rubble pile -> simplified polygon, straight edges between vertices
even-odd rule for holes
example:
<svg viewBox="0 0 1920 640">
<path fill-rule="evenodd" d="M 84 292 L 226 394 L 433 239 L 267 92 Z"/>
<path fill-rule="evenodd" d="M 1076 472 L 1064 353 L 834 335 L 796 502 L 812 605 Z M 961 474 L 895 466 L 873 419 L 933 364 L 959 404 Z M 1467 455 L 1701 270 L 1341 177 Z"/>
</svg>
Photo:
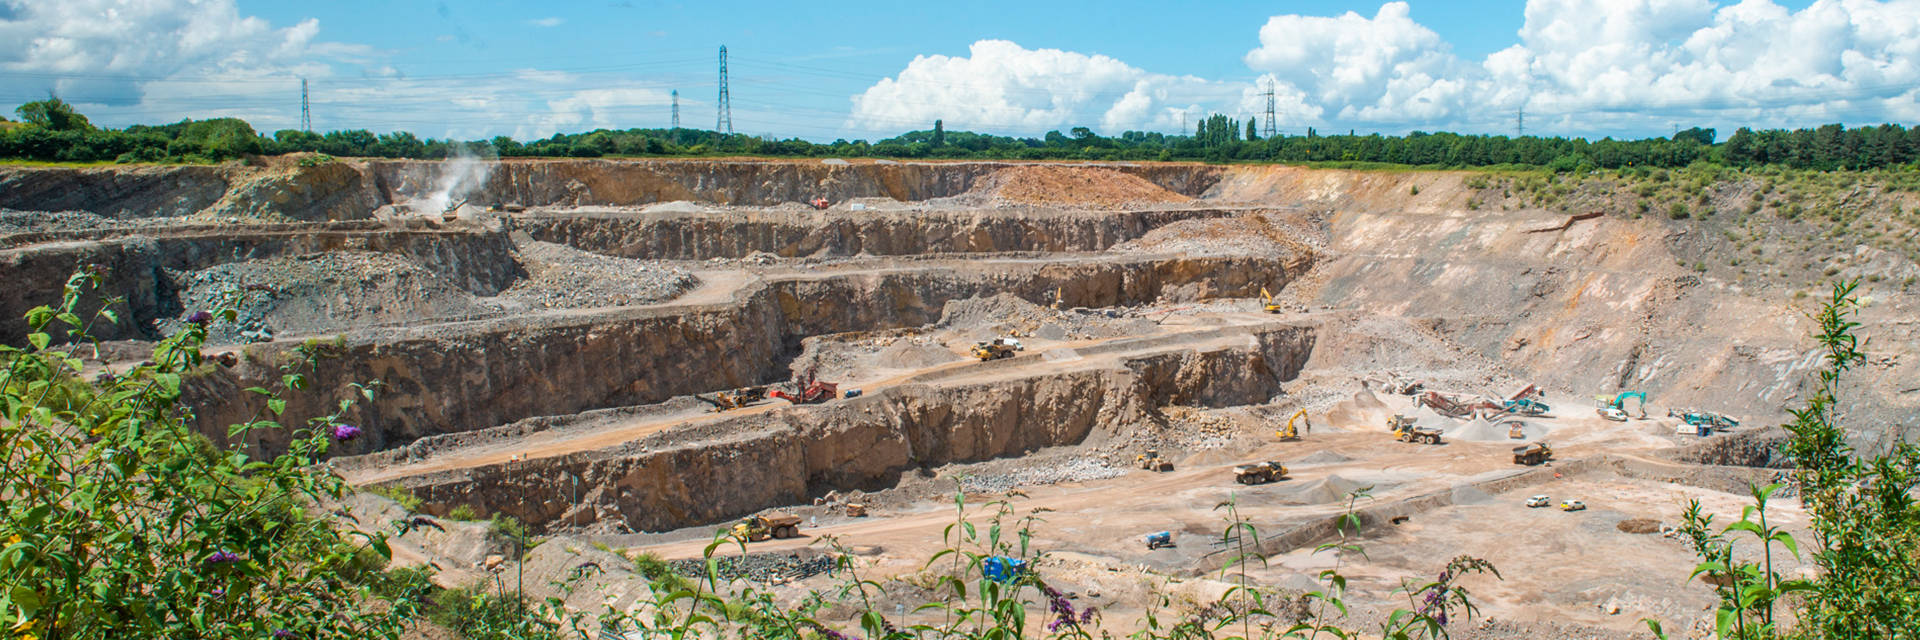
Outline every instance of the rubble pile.
<svg viewBox="0 0 1920 640">
<path fill-rule="evenodd" d="M 653 304 L 673 299 L 698 285 L 699 279 L 680 267 L 645 261 L 613 257 L 583 251 L 563 245 L 536 241 L 522 244 L 520 253 L 529 277 L 516 283 L 502 297 L 526 303 L 532 307 L 574 309 L 616 306 Z"/>
<path fill-rule="evenodd" d="M 832 571 L 835 559 L 830 555 L 813 553 L 801 554 L 751 553 L 744 556 L 717 556 L 712 558 L 718 577 L 724 580 L 746 580 L 768 584 L 781 584 Z M 677 574 L 691 578 L 706 578 L 708 573 L 707 559 L 683 559 L 669 562 L 669 567 Z"/>
<path fill-rule="evenodd" d="M 1004 473 L 995 473 L 967 476 L 961 480 L 961 488 L 968 493 L 1003 493 L 1022 486 L 1047 485 L 1066 482 L 1078 482 L 1118 477 L 1126 473 L 1125 469 L 1112 466 L 1105 461 L 1090 457 L 1074 457 L 1051 465 L 1022 469 Z"/>
</svg>

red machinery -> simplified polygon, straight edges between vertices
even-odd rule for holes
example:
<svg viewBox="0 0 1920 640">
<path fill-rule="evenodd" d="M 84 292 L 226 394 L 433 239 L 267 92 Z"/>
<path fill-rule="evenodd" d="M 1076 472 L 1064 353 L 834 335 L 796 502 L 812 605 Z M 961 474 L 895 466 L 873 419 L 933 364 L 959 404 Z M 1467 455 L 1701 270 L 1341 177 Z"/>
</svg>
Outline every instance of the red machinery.
<svg viewBox="0 0 1920 640">
<path fill-rule="evenodd" d="M 796 380 L 794 385 L 797 390 L 796 394 L 789 394 L 778 389 L 768 392 L 770 396 L 787 400 L 794 404 L 809 404 L 822 403 L 837 397 L 838 393 L 837 384 L 816 380 L 814 369 L 809 369 L 803 378 Z"/>
<path fill-rule="evenodd" d="M 1494 413 L 1504 412 L 1504 407 L 1484 399 L 1461 394 L 1430 390 L 1416 398 L 1416 404 L 1428 407 L 1442 415 L 1453 418 L 1466 418 L 1474 416 L 1479 410 L 1487 409 Z"/>
<path fill-rule="evenodd" d="M 831 205 L 827 199 L 817 197 L 809 202 L 810 205 L 817 210 L 822 210 L 826 209 Z"/>
</svg>

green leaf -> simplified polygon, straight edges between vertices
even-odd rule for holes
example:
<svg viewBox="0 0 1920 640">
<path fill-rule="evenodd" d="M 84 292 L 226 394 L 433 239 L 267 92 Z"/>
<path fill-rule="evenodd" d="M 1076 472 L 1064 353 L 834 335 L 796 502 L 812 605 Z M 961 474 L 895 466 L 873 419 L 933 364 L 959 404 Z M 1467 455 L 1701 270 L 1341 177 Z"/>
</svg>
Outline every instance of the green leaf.
<svg viewBox="0 0 1920 640">
<path fill-rule="evenodd" d="M 50 335 L 43 333 L 33 333 L 28 336 L 29 343 L 37 350 L 45 350 L 48 346 L 50 342 Z"/>
<path fill-rule="evenodd" d="M 275 415 L 279 415 L 283 414 L 287 404 L 286 400 L 278 398 L 273 398 L 268 400 L 268 407 Z"/>
<path fill-rule="evenodd" d="M 61 321 L 71 326 L 78 327 L 84 326 L 84 322 L 80 317 L 73 313 L 69 312 L 63 312 L 58 314 L 57 318 Z"/>
</svg>

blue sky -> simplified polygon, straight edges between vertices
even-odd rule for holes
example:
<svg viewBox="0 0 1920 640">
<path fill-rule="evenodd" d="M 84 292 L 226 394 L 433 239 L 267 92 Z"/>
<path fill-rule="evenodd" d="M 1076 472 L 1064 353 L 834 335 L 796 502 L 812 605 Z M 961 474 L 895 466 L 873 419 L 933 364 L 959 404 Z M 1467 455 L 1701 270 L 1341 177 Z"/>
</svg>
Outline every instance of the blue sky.
<svg viewBox="0 0 1920 640">
<path fill-rule="evenodd" d="M 542 137 L 557 132 L 668 125 L 670 91 L 679 90 L 683 126 L 714 127 L 717 48 L 727 45 L 735 131 L 816 140 L 876 138 L 946 120 L 948 128 L 1032 136 L 1083 125 L 1111 135 L 1128 129 L 1176 133 L 1208 113 L 1264 118 L 1267 87 L 1273 87 L 1280 129 L 1512 133 L 1515 113 L 1526 110 L 1531 134 L 1638 137 L 1686 126 L 1803 126 L 1914 121 L 1920 77 L 1920 0 L 1487 0 L 1476 2 L 1215 2 L 1199 7 L 1137 2 L 814 3 L 601 1 L 563 2 L 148 0 L 124 6 L 117 0 L 0 0 L 0 101 L 19 103 L 54 89 L 102 124 L 115 126 L 221 115 L 243 117 L 264 131 L 298 126 L 298 77 L 311 79 L 315 129 L 407 129 L 430 137 Z"/>
</svg>

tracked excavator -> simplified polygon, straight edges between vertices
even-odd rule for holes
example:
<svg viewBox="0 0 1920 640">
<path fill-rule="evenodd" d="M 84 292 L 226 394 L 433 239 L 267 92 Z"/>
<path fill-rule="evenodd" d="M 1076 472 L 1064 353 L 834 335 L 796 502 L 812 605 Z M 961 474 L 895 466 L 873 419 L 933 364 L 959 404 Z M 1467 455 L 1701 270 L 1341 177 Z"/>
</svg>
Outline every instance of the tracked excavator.
<svg viewBox="0 0 1920 640">
<path fill-rule="evenodd" d="M 1647 417 L 1645 410 L 1647 400 L 1646 393 L 1639 391 L 1627 391 L 1619 394 L 1611 399 L 1604 395 L 1595 396 L 1597 413 L 1606 420 L 1621 422 L 1627 421 L 1629 416 L 1625 409 L 1625 401 L 1629 398 L 1637 398 L 1639 402 L 1637 419 L 1643 419 Z"/>
<path fill-rule="evenodd" d="M 1282 307 L 1275 301 L 1274 297 L 1264 286 L 1261 290 L 1261 295 L 1263 311 L 1270 314 L 1277 314 L 1282 312 Z"/>
<path fill-rule="evenodd" d="M 1307 431 L 1311 429 L 1311 422 L 1304 409 L 1300 409 L 1289 418 L 1284 428 L 1276 432 L 1276 436 L 1282 440 L 1301 440 L 1299 427 L 1305 427 Z"/>
</svg>

